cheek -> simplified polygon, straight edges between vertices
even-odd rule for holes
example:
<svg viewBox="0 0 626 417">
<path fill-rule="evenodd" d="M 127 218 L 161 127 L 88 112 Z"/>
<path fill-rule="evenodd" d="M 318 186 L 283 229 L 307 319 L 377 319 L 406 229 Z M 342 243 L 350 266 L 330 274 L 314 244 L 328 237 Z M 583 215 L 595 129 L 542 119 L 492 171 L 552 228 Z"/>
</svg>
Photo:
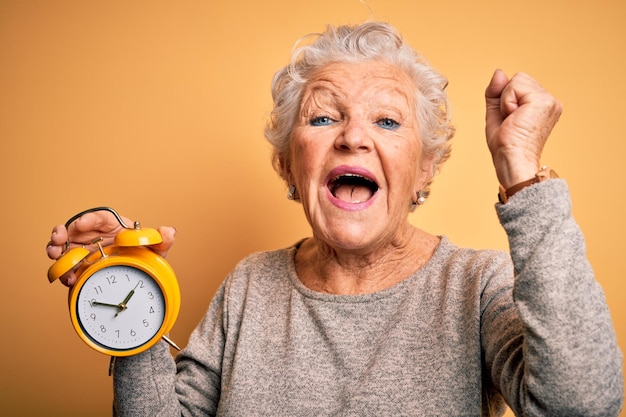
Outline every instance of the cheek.
<svg viewBox="0 0 626 417">
<path fill-rule="evenodd" d="M 400 162 L 401 161 L 404 165 L 404 167 L 416 167 L 420 159 L 421 153 L 421 146 L 420 146 L 411 140 L 407 139 L 403 142 L 399 141 L 394 147 L 393 145 L 392 151 L 395 155 L 395 159 Z"/>
<path fill-rule="evenodd" d="M 420 165 L 421 159 L 420 146 L 398 146 L 393 148 L 393 154 L 387 159 L 387 169 L 394 173 L 396 183 L 401 187 L 403 193 L 408 192 L 412 194 L 416 186 L 419 186 L 420 180 L 423 176 L 423 172 Z"/>
<path fill-rule="evenodd" d="M 315 152 L 316 148 L 310 141 L 304 141 L 300 140 L 292 142 L 290 154 L 291 158 L 290 164 L 291 166 L 291 172 L 294 178 L 301 181 L 310 176 L 314 171 L 316 166 L 321 165 L 318 161 L 319 157 L 319 152 Z"/>
</svg>

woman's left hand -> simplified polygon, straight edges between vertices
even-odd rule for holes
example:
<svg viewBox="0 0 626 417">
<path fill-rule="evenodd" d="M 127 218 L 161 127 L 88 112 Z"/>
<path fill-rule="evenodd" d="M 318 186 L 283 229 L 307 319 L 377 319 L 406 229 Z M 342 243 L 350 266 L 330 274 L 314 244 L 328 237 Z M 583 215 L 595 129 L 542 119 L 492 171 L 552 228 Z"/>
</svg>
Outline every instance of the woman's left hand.
<svg viewBox="0 0 626 417">
<path fill-rule="evenodd" d="M 534 177 L 541 163 L 541 154 L 546 141 L 553 128 L 558 121 L 562 111 L 562 106 L 554 97 L 542 88 L 536 80 L 524 73 L 518 73 L 509 80 L 504 71 L 496 70 L 485 92 L 486 104 L 486 138 L 500 184 L 506 188 Z"/>
</svg>

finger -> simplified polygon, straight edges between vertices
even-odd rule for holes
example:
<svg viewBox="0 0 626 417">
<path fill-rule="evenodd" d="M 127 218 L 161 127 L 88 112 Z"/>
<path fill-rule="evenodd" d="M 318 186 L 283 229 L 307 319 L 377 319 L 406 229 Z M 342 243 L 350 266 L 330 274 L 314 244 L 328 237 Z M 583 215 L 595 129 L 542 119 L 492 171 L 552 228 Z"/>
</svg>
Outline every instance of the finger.
<svg viewBox="0 0 626 417">
<path fill-rule="evenodd" d="M 111 212 L 105 211 L 97 211 L 84 214 L 73 222 L 69 227 L 70 237 L 74 233 L 96 232 L 100 234 L 110 234 L 115 233 L 123 227 Z M 131 223 L 128 219 L 122 218 L 126 222 Z"/>
<path fill-rule="evenodd" d="M 536 131 L 544 131 L 546 127 L 550 126 L 550 129 L 558 120 L 562 110 L 561 104 L 549 93 L 532 77 L 524 73 L 519 73 L 514 76 L 506 87 L 502 94 L 503 106 L 509 109 L 524 107 L 526 113 L 525 118 L 528 122 L 532 122 Z"/>
<path fill-rule="evenodd" d="M 68 227 L 68 234 L 71 242 L 81 245 L 92 245 L 95 240 L 101 238 L 103 247 L 113 243 L 113 238 L 123 227 L 112 213 L 104 211 L 98 211 L 84 214 L 79 218 L 73 221 Z M 129 219 L 121 218 L 126 224 L 130 223 Z M 89 250 L 95 250 L 98 246 L 92 246 Z"/>
<path fill-rule="evenodd" d="M 501 95 L 501 106 L 502 112 L 506 115 L 510 114 L 518 108 L 533 101 L 533 97 L 538 93 L 545 93 L 545 91 L 535 79 L 524 73 L 516 73 L 511 79 L 505 87 Z"/>
<path fill-rule="evenodd" d="M 74 271 L 72 270 L 60 277 L 59 279 L 62 283 L 64 285 L 68 287 L 72 287 L 76 282 L 77 281 L 77 277 Z"/>
<path fill-rule="evenodd" d="M 53 229 L 51 235 L 51 242 L 52 242 L 56 245 L 64 244 L 67 240 L 67 230 L 64 225 L 56 225 Z"/>
<path fill-rule="evenodd" d="M 66 246 L 67 240 L 67 231 L 63 225 L 58 225 L 53 228 L 50 239 L 46 246 L 47 256 L 51 259 L 57 259 L 64 251 Z"/>
<path fill-rule="evenodd" d="M 61 245 L 56 245 L 51 241 L 50 240 L 46 246 L 46 250 L 47 256 L 51 259 L 58 259 L 62 254 L 64 250 L 65 244 Z"/>
<path fill-rule="evenodd" d="M 175 238 L 177 231 L 175 227 L 162 226 L 157 229 L 161 235 L 163 240 L 161 243 L 151 246 L 151 249 L 158 253 L 160 255 L 164 257 L 166 256 L 168 252 L 174 244 Z"/>
</svg>

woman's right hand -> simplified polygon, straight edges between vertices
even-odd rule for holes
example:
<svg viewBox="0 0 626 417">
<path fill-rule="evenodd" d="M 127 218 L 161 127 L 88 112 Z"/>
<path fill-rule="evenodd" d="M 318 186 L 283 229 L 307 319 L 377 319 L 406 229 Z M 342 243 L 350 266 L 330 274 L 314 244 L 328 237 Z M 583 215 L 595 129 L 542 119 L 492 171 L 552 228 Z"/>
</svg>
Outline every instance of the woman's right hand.
<svg viewBox="0 0 626 417">
<path fill-rule="evenodd" d="M 95 239 L 102 238 L 101 245 L 106 246 L 112 244 L 115 236 L 122 230 L 122 226 L 112 213 L 105 211 L 95 211 L 83 215 L 71 223 L 68 229 L 62 224 L 55 226 L 52 231 L 50 239 L 46 247 L 47 256 L 51 259 L 57 259 L 69 249 L 77 247 L 84 247 L 91 251 L 97 250 L 97 245 L 92 243 Z M 163 242 L 149 247 L 164 258 L 175 241 L 176 228 L 172 227 L 162 226 L 157 229 L 163 238 Z M 60 277 L 60 281 L 70 288 L 76 281 L 76 273 L 72 270 Z M 120 215 L 125 224 L 132 225 L 132 220 Z"/>
<path fill-rule="evenodd" d="M 552 130 L 558 121 L 562 112 L 562 105 L 558 100 L 544 89 L 535 79 L 524 73 L 517 73 L 510 80 L 502 70 L 496 70 L 485 92 L 486 104 L 486 138 L 499 182 L 506 190 L 514 185 L 533 178 L 541 166 L 541 157 L 544 146 Z"/>
</svg>

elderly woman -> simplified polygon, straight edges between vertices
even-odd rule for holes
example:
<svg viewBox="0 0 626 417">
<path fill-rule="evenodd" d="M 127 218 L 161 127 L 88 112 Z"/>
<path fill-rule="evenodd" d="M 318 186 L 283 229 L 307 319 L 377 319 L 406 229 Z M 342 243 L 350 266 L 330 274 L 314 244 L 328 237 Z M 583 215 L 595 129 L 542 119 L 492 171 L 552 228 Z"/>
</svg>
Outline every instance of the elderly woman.
<svg viewBox="0 0 626 417">
<path fill-rule="evenodd" d="M 446 81 L 405 43 L 395 29 L 384 23 L 368 23 L 353 27 L 330 27 L 312 42 L 297 49 L 291 63 L 276 74 L 273 84 L 274 108 L 265 134 L 274 147 L 273 164 L 288 186 L 288 197 L 301 203 L 313 234 L 286 249 L 254 254 L 241 261 L 223 283 L 185 348 L 174 360 L 163 342 L 136 356 L 117 359 L 114 371 L 115 413 L 122 415 L 153 415 L 292 416 L 501 415 L 506 402 L 519 416 L 618 415 L 623 399 L 621 359 L 604 296 L 585 257 L 584 239 L 572 217 L 567 183 L 538 174 L 543 145 L 562 111 L 559 103 L 526 74 L 510 78 L 496 70 L 486 90 L 486 136 L 503 196 L 495 208 L 510 241 L 510 253 L 461 249 L 445 238 L 417 229 L 408 222 L 409 213 L 425 202 L 434 174 L 449 154 L 449 141 L 454 131 L 447 114 Z M 120 226 L 108 212 L 86 214 L 68 229 L 57 225 L 46 253 L 53 259 L 60 255 L 68 236 L 74 246 L 88 242 L 95 235 L 112 236 Z M 164 243 L 154 249 L 164 254 L 174 241 L 174 228 L 163 227 Z M 72 286 L 76 276 L 70 272 L 62 280 Z"/>
</svg>

